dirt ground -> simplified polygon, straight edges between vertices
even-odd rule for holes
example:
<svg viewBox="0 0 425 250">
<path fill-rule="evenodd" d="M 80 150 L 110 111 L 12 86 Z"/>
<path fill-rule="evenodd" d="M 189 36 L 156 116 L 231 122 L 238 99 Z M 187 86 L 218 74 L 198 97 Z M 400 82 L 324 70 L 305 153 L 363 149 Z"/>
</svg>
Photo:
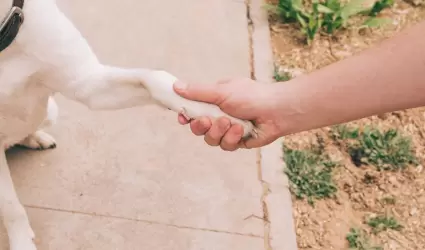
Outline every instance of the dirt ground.
<svg viewBox="0 0 425 250">
<path fill-rule="evenodd" d="M 342 167 L 337 168 L 332 175 L 338 187 L 336 199 L 328 199 L 317 201 L 313 207 L 305 200 L 293 199 L 294 208 L 293 213 L 296 223 L 296 230 L 299 250 L 316 249 L 348 249 L 346 237 L 351 227 L 359 227 L 370 230 L 364 223 L 365 218 L 379 214 L 392 214 L 403 226 L 403 230 L 399 231 L 389 230 L 376 235 L 369 233 L 371 240 L 387 250 L 396 250 L 425 249 L 425 172 L 422 167 L 425 161 L 425 108 L 392 113 L 364 119 L 350 123 L 360 126 L 371 124 L 380 128 L 397 128 L 404 133 L 411 136 L 415 151 L 420 163 L 398 172 L 377 171 L 374 167 L 363 166 L 357 168 L 346 153 L 340 150 L 329 136 L 330 127 L 285 137 L 285 143 L 293 148 L 305 148 L 318 143 L 318 138 L 322 138 L 322 142 L 331 157 L 344 163 Z M 299 31 L 291 25 L 283 24 L 271 15 L 270 19 L 275 62 L 282 70 L 295 69 L 295 72 L 309 72 L 350 56 L 369 47 L 411 25 L 425 19 L 425 7 L 414 7 L 404 1 L 396 0 L 393 8 L 383 11 L 384 15 L 390 17 L 394 20 L 394 24 L 384 29 L 375 30 L 361 33 L 355 31 L 344 31 L 335 38 L 328 38 L 323 36 L 316 40 L 312 49 L 301 42 Z M 394 197 L 394 204 L 387 204 L 382 200 L 386 197 Z M 373 180 L 366 183 L 365 176 Z"/>
</svg>

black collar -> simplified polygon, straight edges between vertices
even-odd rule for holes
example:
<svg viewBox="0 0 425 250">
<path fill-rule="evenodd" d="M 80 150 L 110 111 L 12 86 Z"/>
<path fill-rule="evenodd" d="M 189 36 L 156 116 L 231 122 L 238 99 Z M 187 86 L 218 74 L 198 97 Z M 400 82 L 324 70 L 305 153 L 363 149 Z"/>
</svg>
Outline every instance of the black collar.
<svg viewBox="0 0 425 250">
<path fill-rule="evenodd" d="M 10 46 L 16 37 L 22 24 L 24 20 L 23 9 L 24 4 L 24 0 L 13 0 L 12 7 L 3 20 L 0 24 L 0 53 L 4 50 L 9 46 Z"/>
</svg>

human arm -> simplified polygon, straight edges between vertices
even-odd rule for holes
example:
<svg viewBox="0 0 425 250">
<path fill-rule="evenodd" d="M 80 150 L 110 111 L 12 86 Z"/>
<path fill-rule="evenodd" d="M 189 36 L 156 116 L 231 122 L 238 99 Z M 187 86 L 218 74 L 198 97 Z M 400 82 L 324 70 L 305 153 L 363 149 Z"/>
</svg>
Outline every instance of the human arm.
<svg viewBox="0 0 425 250">
<path fill-rule="evenodd" d="M 286 85 L 279 85 L 277 92 L 281 97 L 286 99 L 281 102 L 282 117 L 286 117 L 281 130 L 284 135 L 350 121 L 378 114 L 417 107 L 425 105 L 425 21 L 418 25 L 396 36 L 381 43 L 380 45 L 309 74 L 295 79 Z M 300 111 L 293 114 L 288 114 L 289 110 L 284 107 L 293 106 Z"/>
<path fill-rule="evenodd" d="M 240 129 L 237 125 L 225 126 L 225 119 L 221 119 L 214 122 L 207 118 L 199 119 L 191 122 L 192 131 L 197 135 L 205 135 L 205 139 L 209 145 L 216 146 L 220 145 L 224 150 L 234 150 L 241 147 L 253 148 L 265 145 L 281 136 L 350 121 L 377 114 L 393 111 L 425 106 L 425 34 L 425 22 L 422 22 L 375 47 L 306 75 L 300 76 L 286 83 L 264 84 L 265 91 L 259 97 L 255 98 L 260 88 L 247 85 L 244 87 L 231 81 L 227 83 L 236 87 L 230 87 L 191 85 L 185 90 L 175 88 L 176 92 L 187 98 L 201 98 L 197 100 L 213 101 L 222 108 L 224 112 L 234 115 L 249 115 L 251 119 L 261 126 L 263 121 L 274 124 L 273 131 L 268 133 L 269 128 L 258 130 L 265 136 L 243 142 L 235 133 Z M 251 102 L 249 110 L 243 111 L 239 108 L 231 105 L 234 99 L 241 99 Z M 180 117 L 179 119 L 182 124 L 188 123 Z"/>
</svg>

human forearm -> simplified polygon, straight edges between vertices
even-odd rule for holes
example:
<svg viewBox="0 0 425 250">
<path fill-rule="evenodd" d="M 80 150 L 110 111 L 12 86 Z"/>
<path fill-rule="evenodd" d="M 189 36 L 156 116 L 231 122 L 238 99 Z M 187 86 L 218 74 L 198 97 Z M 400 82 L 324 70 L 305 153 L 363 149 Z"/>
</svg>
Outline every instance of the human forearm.
<svg viewBox="0 0 425 250">
<path fill-rule="evenodd" d="M 398 110 L 407 109 L 425 105 L 425 21 L 418 25 L 389 40 L 384 41 L 381 45 L 312 73 L 295 79 L 287 83 L 278 84 L 276 92 L 281 104 L 280 113 L 282 135 L 289 134 L 335 124 L 346 122 L 377 114 Z"/>
</svg>

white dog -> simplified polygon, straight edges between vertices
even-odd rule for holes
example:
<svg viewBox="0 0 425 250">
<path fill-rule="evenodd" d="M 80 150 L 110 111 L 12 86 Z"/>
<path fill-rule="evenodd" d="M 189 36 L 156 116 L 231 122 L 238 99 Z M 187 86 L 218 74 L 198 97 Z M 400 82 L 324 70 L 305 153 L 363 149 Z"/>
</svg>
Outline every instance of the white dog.
<svg viewBox="0 0 425 250">
<path fill-rule="evenodd" d="M 9 147 L 17 144 L 34 149 L 47 149 L 56 147 L 55 139 L 41 129 L 54 123 L 57 115 L 57 106 L 52 97 L 56 92 L 81 103 L 94 110 L 119 109 L 154 103 L 177 112 L 183 112 L 190 118 L 201 116 L 209 116 L 213 117 L 226 116 L 233 122 L 243 124 L 246 137 L 253 134 L 254 128 L 251 122 L 237 119 L 226 115 L 217 106 L 187 100 L 174 93 L 172 86 L 177 79 L 167 72 L 144 69 L 125 69 L 101 64 L 81 34 L 58 8 L 54 0 L 0 0 L 0 18 L 4 18 L 0 28 L 0 146 L 4 149 L 0 156 L 0 210 L 9 238 L 10 250 L 32 250 L 37 248 L 33 242 L 34 233 L 28 220 L 27 215 L 16 194 L 10 174 L 4 151 Z"/>
</svg>

